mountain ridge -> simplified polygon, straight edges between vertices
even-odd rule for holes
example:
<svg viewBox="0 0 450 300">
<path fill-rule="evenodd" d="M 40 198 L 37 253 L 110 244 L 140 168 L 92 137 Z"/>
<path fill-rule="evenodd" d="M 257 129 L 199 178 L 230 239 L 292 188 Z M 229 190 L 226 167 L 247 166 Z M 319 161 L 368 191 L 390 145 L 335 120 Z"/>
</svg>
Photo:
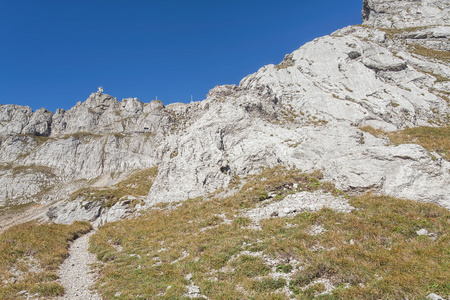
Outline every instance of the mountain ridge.
<svg viewBox="0 0 450 300">
<path fill-rule="evenodd" d="M 325 179 L 345 191 L 359 193 L 367 191 L 434 203 L 450 208 L 450 164 L 442 153 L 428 151 L 419 145 L 411 144 L 393 145 L 388 141 L 360 129 L 366 127 L 391 132 L 408 128 L 428 126 L 436 127 L 449 126 L 450 65 L 448 59 L 450 28 L 447 24 L 449 6 L 446 1 L 399 1 L 391 2 L 378 0 L 363 2 L 363 24 L 345 27 L 327 36 L 315 39 L 290 54 L 278 65 L 268 65 L 242 79 L 239 85 L 227 85 L 214 87 L 203 101 L 165 106 L 159 101 L 144 103 L 135 98 L 118 100 L 100 90 L 68 110 L 57 110 L 54 114 L 44 109 L 32 112 L 30 108 L 13 105 L 0 105 L 0 157 L 1 205 L 35 202 L 49 204 L 67 199 L 78 190 L 92 186 L 105 188 L 125 179 L 136 171 L 158 166 L 158 173 L 146 198 L 141 197 L 137 210 L 161 202 L 176 202 L 209 194 L 228 187 L 234 178 L 256 173 L 262 168 L 282 165 L 307 171 L 322 170 Z M 50 214 L 56 222 L 70 222 L 76 219 L 95 219 L 114 210 L 102 207 L 103 200 L 98 200 L 85 211 L 77 208 L 93 201 L 81 197 L 71 204 L 61 203 Z M 403 8 L 410 4 L 409 12 Z"/>
</svg>

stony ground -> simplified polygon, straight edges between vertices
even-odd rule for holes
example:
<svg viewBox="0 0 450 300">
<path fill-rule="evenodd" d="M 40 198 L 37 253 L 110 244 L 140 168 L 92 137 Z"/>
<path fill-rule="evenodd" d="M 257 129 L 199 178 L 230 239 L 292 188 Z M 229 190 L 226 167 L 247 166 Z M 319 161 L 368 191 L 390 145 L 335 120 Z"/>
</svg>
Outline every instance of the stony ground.
<svg viewBox="0 0 450 300">
<path fill-rule="evenodd" d="M 81 237 L 74 241 L 69 250 L 69 255 L 68 257 L 61 266 L 59 271 L 60 281 L 65 289 L 65 295 L 58 299 L 67 299 L 100 300 L 101 298 L 98 294 L 94 294 L 89 290 L 90 286 L 94 284 L 95 280 L 94 275 L 91 271 L 90 265 L 96 261 L 95 255 L 88 251 L 89 241 L 90 236 L 95 232 L 91 230 L 91 232 Z"/>
</svg>

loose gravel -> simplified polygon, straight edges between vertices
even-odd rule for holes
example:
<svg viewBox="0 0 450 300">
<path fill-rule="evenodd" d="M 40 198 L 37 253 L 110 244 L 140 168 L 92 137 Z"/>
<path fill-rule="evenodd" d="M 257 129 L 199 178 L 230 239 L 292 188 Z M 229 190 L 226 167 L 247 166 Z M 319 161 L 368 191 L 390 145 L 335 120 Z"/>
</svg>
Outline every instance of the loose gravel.
<svg viewBox="0 0 450 300">
<path fill-rule="evenodd" d="M 68 257 L 61 266 L 59 270 L 60 281 L 65 289 L 65 295 L 57 299 L 77 300 L 75 299 L 90 300 L 101 300 L 102 298 L 97 294 L 90 291 L 89 289 L 95 282 L 95 277 L 92 271 L 89 264 L 96 263 L 96 256 L 88 251 L 89 241 L 90 236 L 96 231 L 92 231 L 76 239 L 69 248 L 69 255 Z"/>
</svg>

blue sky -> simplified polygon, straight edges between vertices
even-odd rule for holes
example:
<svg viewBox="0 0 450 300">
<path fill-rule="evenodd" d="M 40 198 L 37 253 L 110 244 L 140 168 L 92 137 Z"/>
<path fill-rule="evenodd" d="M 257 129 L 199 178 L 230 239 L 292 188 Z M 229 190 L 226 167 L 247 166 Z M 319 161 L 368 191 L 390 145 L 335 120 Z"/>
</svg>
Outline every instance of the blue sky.
<svg viewBox="0 0 450 300">
<path fill-rule="evenodd" d="M 242 78 L 269 63 L 279 64 L 285 54 L 290 53 L 314 38 L 328 34 L 342 27 L 361 23 L 362 0 L 322 1 L 283 0 L 271 1 L 263 0 L 229 1 L 131 0 L 0 0 L 0 103 L 27 105 L 35 110 L 42 107 L 54 111 L 59 108 L 69 109 L 79 101 L 83 101 L 99 86 L 103 86 L 104 92 L 120 99 L 134 96 L 145 103 L 157 97 L 165 103 L 184 102 L 203 100 L 210 89 L 216 85 L 229 84 L 238 84 Z"/>
</svg>

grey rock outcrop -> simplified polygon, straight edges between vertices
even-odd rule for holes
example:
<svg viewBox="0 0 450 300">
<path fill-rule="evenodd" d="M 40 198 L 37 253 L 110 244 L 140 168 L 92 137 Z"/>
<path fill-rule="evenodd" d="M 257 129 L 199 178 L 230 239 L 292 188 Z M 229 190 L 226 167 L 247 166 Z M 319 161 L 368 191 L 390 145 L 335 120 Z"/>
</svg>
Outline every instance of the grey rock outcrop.
<svg viewBox="0 0 450 300">
<path fill-rule="evenodd" d="M 174 202 L 205 195 L 221 188 L 226 189 L 234 177 L 257 173 L 263 168 L 281 164 L 306 171 L 321 170 L 326 178 L 339 188 L 352 193 L 373 192 L 434 203 L 450 208 L 450 163 L 416 144 L 392 145 L 385 138 L 378 138 L 360 129 L 363 125 L 389 131 L 419 126 L 449 126 L 450 65 L 448 54 L 450 45 L 449 2 L 443 0 L 409 1 L 364 0 L 363 16 L 364 25 L 346 27 L 326 36 L 313 40 L 285 57 L 279 65 L 268 65 L 242 79 L 239 86 L 229 85 L 214 87 L 203 101 L 187 104 L 177 103 L 165 106 L 159 101 L 144 103 L 134 98 L 118 100 L 100 90 L 68 110 L 57 110 L 54 114 L 43 109 L 33 112 L 30 108 L 13 105 L 0 105 L 0 205 L 33 201 L 49 203 L 66 199 L 77 189 L 91 186 L 104 187 L 115 183 L 137 171 L 158 165 L 158 175 L 145 201 L 147 206 L 160 202 Z M 77 219 L 110 221 L 134 213 L 120 202 L 109 209 L 103 209 L 101 203 L 91 203 L 86 210 L 87 199 L 78 199 L 74 202 L 57 204 L 48 215 L 57 222 L 69 222 Z"/>
<path fill-rule="evenodd" d="M 363 3 L 362 16 L 364 24 L 376 27 L 400 28 L 425 26 L 434 25 L 446 25 L 450 24 L 450 3 L 446 0 L 404 0 L 400 1 L 380 0 L 364 0 Z"/>
</svg>

